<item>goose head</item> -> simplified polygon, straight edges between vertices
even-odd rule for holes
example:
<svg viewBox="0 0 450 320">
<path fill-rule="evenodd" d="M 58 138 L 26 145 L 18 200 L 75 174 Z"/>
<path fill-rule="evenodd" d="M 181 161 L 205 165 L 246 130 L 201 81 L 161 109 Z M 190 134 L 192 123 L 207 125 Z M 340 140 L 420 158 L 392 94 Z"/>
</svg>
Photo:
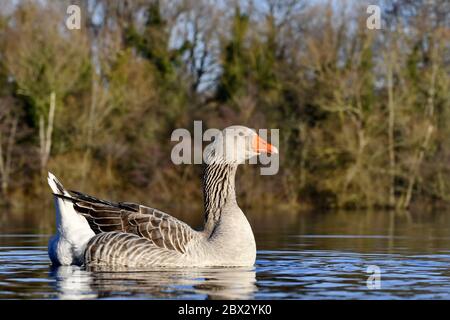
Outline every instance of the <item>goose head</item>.
<svg viewBox="0 0 450 320">
<path fill-rule="evenodd" d="M 235 125 L 224 129 L 215 136 L 214 142 L 207 146 L 205 150 L 205 160 L 207 164 L 241 164 L 253 157 L 260 155 L 261 153 L 274 154 L 278 153 L 277 148 L 263 139 L 253 130 L 247 127 Z"/>
</svg>

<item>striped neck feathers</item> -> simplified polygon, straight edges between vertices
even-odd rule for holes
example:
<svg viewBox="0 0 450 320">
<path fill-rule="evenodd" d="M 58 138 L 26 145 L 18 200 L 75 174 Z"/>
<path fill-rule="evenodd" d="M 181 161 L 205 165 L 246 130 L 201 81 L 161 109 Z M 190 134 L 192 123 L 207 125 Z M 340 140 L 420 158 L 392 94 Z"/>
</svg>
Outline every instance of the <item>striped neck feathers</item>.
<svg viewBox="0 0 450 320">
<path fill-rule="evenodd" d="M 205 164 L 203 175 L 203 191 L 204 201 L 205 223 L 205 231 L 211 233 L 219 221 L 223 209 L 225 205 L 233 204 L 237 205 L 236 201 L 235 184 L 235 176 L 238 164 L 220 163 Z"/>
</svg>

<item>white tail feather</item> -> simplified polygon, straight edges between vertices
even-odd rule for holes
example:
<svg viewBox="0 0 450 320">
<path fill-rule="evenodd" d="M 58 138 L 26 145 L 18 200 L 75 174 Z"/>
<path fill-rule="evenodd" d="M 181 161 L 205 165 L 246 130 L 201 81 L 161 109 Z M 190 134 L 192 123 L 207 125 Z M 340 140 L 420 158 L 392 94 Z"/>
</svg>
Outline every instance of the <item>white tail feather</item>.
<svg viewBox="0 0 450 320">
<path fill-rule="evenodd" d="M 66 191 L 65 190 L 63 186 L 55 176 L 50 172 L 48 172 L 48 179 L 47 177 L 48 183 L 54 194 L 60 194 L 68 196 L 70 196 L 68 192 Z"/>
</svg>

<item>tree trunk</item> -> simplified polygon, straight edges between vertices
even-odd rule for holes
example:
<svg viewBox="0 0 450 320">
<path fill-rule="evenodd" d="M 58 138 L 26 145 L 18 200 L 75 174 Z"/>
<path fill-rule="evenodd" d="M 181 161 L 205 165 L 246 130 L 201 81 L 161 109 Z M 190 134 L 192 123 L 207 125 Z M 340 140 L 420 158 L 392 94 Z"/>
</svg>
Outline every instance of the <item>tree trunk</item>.
<svg viewBox="0 0 450 320">
<path fill-rule="evenodd" d="M 2 134 L 0 131 L 0 171 L 2 183 L 1 188 L 3 196 L 6 196 L 8 191 L 11 169 L 11 165 L 12 153 L 14 145 L 17 129 L 18 119 L 14 118 L 12 123 L 7 142 L 5 152 L 6 153 L 4 156 L 3 147 Z"/>
<path fill-rule="evenodd" d="M 82 176 L 81 179 L 81 185 L 83 188 L 86 181 L 86 177 L 89 169 L 89 164 L 93 138 L 94 134 L 96 113 L 97 103 L 97 99 L 98 85 L 95 70 L 92 75 L 91 84 L 91 101 L 90 105 L 86 131 L 86 149 L 84 153 L 81 171 Z"/>
<path fill-rule="evenodd" d="M 395 107 L 393 87 L 393 60 L 391 56 L 389 59 L 387 69 L 388 102 L 388 142 L 389 164 L 390 181 L 389 186 L 389 199 L 388 203 L 391 208 L 395 208 L 396 199 L 395 198 L 395 175 L 396 171 L 395 150 L 395 139 L 394 135 L 395 125 Z"/>
<path fill-rule="evenodd" d="M 55 92 L 51 92 L 50 97 L 50 104 L 47 122 L 47 126 L 45 126 L 44 116 L 42 115 L 40 116 L 39 123 L 40 147 L 41 174 L 44 176 L 46 171 L 51 149 L 52 141 L 52 135 L 54 123 L 55 107 L 56 109 L 55 100 Z"/>
<path fill-rule="evenodd" d="M 403 210 L 409 207 L 411 199 L 413 189 L 419 170 L 419 169 L 424 157 L 426 149 L 427 149 L 434 129 L 433 125 L 429 124 L 427 128 L 427 131 L 419 152 L 418 152 L 414 162 L 412 172 L 410 175 L 407 191 L 405 196 L 405 200 L 400 205 Z"/>
<path fill-rule="evenodd" d="M 425 117 L 429 117 L 429 122 L 425 136 L 422 144 L 416 155 L 412 168 L 408 185 L 407 191 L 405 195 L 404 200 L 401 204 L 401 208 L 408 208 L 411 200 L 413 188 L 419 172 L 420 165 L 422 164 L 424 156 L 429 144 L 434 128 L 432 124 L 434 112 L 434 103 L 435 85 L 437 73 L 437 64 L 433 62 L 432 68 L 431 81 L 430 86 L 428 92 L 427 104 L 425 110 Z"/>
</svg>

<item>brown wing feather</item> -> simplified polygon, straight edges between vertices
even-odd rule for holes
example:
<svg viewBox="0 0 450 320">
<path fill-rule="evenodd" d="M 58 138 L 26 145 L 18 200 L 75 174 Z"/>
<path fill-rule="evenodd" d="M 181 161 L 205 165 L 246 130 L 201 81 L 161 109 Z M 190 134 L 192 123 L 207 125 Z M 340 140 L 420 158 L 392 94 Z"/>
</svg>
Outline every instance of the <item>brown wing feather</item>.
<svg viewBox="0 0 450 320">
<path fill-rule="evenodd" d="M 198 236 L 198 232 L 194 230 L 188 225 L 164 212 L 148 207 L 132 203 L 124 202 L 115 203 L 103 200 L 75 191 L 70 191 L 72 195 L 72 200 L 76 211 L 85 216 L 92 229 L 96 234 L 113 231 L 135 234 L 152 242 L 155 246 L 177 251 L 181 253 L 185 253 L 187 244 L 193 239 Z"/>
</svg>

